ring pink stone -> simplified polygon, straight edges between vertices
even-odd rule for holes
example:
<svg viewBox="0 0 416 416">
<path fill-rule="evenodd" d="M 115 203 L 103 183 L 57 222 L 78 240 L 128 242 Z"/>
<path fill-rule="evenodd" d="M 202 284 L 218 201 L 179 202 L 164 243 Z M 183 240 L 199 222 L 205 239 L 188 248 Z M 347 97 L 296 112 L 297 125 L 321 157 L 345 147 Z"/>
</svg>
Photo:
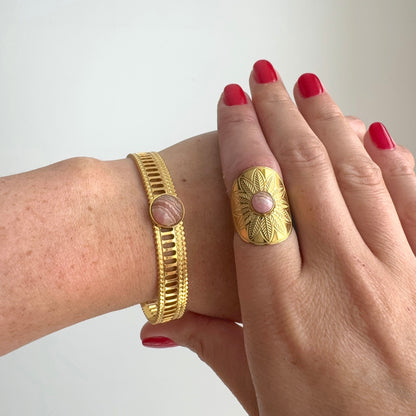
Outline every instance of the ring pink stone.
<svg viewBox="0 0 416 416">
<path fill-rule="evenodd" d="M 177 225 L 183 219 L 184 215 L 184 207 L 182 201 L 178 198 L 172 195 L 166 194 L 162 194 L 156 198 L 153 202 L 150 207 L 150 214 L 154 222 L 158 225 L 164 227 L 171 227 Z"/>
<path fill-rule="evenodd" d="M 274 206 L 274 201 L 272 197 L 269 193 L 263 191 L 255 194 L 253 196 L 251 200 L 251 204 L 253 208 L 257 213 L 262 214 L 266 214 L 273 210 Z"/>
</svg>

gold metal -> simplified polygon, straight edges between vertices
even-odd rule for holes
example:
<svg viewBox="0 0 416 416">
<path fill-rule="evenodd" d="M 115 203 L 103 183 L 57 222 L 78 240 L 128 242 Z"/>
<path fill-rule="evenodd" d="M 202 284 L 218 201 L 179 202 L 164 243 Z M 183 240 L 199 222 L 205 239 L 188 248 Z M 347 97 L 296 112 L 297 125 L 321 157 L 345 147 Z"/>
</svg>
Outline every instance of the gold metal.
<svg viewBox="0 0 416 416">
<path fill-rule="evenodd" d="M 277 172 L 268 167 L 259 166 L 250 168 L 242 172 L 240 176 L 234 181 L 231 194 L 231 207 L 235 229 L 241 238 L 246 242 L 256 245 L 269 245 L 279 243 L 287 239 L 291 232 L 292 228 L 292 221 L 288 198 L 283 182 Z M 253 196 L 260 192 L 265 192 L 271 196 L 273 200 L 273 208 L 267 213 L 260 213 L 254 210 L 251 203 Z"/>
<path fill-rule="evenodd" d="M 155 222 L 152 215 L 150 214 L 153 225 L 154 237 L 157 256 L 159 298 L 155 300 L 141 304 L 144 313 L 149 321 L 153 324 L 161 323 L 181 318 L 185 312 L 188 295 L 188 285 L 187 256 L 183 220 L 171 227 L 166 227 Z M 161 156 L 157 152 L 128 154 L 134 160 L 142 178 L 148 199 L 150 210 L 155 199 L 164 194 L 175 196 L 183 206 L 182 201 L 178 198 L 168 170 Z"/>
</svg>

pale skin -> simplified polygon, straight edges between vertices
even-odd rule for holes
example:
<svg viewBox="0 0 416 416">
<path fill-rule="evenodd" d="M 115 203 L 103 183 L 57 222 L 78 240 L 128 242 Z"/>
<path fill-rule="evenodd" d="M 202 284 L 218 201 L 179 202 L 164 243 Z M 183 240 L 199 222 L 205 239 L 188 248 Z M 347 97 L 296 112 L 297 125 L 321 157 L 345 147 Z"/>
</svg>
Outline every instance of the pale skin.
<svg viewBox="0 0 416 416">
<path fill-rule="evenodd" d="M 355 120 L 351 125 L 325 90 L 315 96 L 303 97 L 297 82 L 294 89 L 295 105 L 289 97 L 280 78 L 269 83 L 259 83 L 252 72 L 250 82 L 252 102 L 247 95 L 247 103 L 227 104 L 223 94 L 218 105 L 218 123 L 220 154 L 225 185 L 229 194 L 233 180 L 245 169 L 252 166 L 268 166 L 280 172 L 284 178 L 297 228 L 284 242 L 271 246 L 255 246 L 245 243 L 235 233 L 234 246 L 238 291 L 244 328 L 233 323 L 189 313 L 183 320 L 154 327 L 145 324 L 141 338 L 165 337 L 196 352 L 225 382 L 250 415 L 413 415 L 416 411 L 416 259 L 416 185 L 413 156 L 400 145 L 388 150 L 378 148 L 369 132 L 364 133 Z"/>
<path fill-rule="evenodd" d="M 33 171 L 0 179 L 0 298 L 0 351 L 1 355 L 54 331 L 95 316 L 154 299 L 157 293 L 156 257 L 146 195 L 136 167 L 131 159 L 104 162 L 86 157 L 68 160 Z M 235 270 L 231 243 L 233 231 L 226 192 L 222 179 L 218 151 L 217 132 L 212 132 L 182 142 L 160 152 L 169 168 L 177 191 L 186 206 L 185 226 L 189 258 L 188 264 L 190 277 L 189 310 L 202 314 L 240 321 L 240 310 L 235 281 Z"/>
<path fill-rule="evenodd" d="M 153 299 L 157 294 L 156 261 L 151 225 L 148 215 L 148 202 L 136 168 L 130 158 L 105 162 L 88 158 L 77 158 L 60 162 L 31 172 L 0 178 L 0 336 L 0 356 L 52 332 L 86 319 Z M 161 153 L 169 169 L 177 190 L 186 207 L 185 225 L 189 258 L 190 282 L 189 310 L 205 315 L 241 321 L 240 309 L 236 286 L 232 241 L 233 229 L 226 192 L 222 178 L 218 146 L 217 131 L 189 139 L 165 149 Z M 365 129 L 363 123 L 351 116 L 350 121 L 361 135 Z"/>
<path fill-rule="evenodd" d="M 250 76 L 252 100 L 243 105 L 226 105 L 222 96 L 218 105 L 219 131 L 187 140 L 162 152 L 187 211 L 185 222 L 189 254 L 190 286 L 189 311 L 181 321 L 143 328 L 142 337 L 164 336 L 195 351 L 223 379 L 250 415 L 352 415 L 413 414 L 415 407 L 416 373 L 414 278 L 415 274 L 416 223 L 415 216 L 416 186 L 411 153 L 398 145 L 393 151 L 377 150 L 360 120 L 344 118 L 327 92 L 312 98 L 303 98 L 295 85 L 296 108 L 287 95 L 281 80 L 263 85 Z M 49 167 L 0 180 L 0 355 L 40 337 L 84 319 L 155 298 L 156 292 L 156 269 L 151 227 L 147 212 L 147 201 L 135 167 L 130 159 L 106 162 L 83 158 L 65 161 Z M 245 168 L 255 165 L 267 165 L 283 173 L 297 227 L 286 241 L 275 246 L 255 247 L 242 242 L 233 232 L 227 194 L 235 177 Z M 242 317 L 244 330 L 232 322 Z"/>
</svg>

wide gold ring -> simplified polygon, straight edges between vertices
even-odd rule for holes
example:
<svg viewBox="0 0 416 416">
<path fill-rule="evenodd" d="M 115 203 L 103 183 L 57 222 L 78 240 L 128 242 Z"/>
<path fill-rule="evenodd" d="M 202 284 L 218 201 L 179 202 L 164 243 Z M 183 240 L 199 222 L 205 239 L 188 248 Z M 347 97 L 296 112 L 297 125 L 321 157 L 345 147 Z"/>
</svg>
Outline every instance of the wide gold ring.
<svg viewBox="0 0 416 416">
<path fill-rule="evenodd" d="M 245 170 L 237 178 L 233 184 L 231 195 L 231 208 L 235 229 L 243 241 L 256 245 L 270 245 L 280 243 L 288 238 L 292 230 L 292 220 L 287 193 L 283 182 L 278 173 L 269 167 L 257 166 Z"/>
</svg>

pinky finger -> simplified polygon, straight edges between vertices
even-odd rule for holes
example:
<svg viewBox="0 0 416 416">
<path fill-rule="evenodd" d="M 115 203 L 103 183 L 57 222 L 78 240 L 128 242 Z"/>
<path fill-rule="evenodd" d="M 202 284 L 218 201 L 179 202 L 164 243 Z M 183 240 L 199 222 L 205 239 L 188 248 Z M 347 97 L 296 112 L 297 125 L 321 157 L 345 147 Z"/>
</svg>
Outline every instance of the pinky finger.
<svg viewBox="0 0 416 416">
<path fill-rule="evenodd" d="M 404 147 L 396 145 L 384 125 L 380 123 L 372 123 L 364 138 L 364 144 L 367 151 L 373 160 L 378 164 L 382 171 L 384 180 L 391 196 L 403 227 L 403 229 L 414 254 L 416 254 L 416 178 L 414 169 L 415 165 L 415 161 L 413 156 L 409 150 Z"/>
</svg>

